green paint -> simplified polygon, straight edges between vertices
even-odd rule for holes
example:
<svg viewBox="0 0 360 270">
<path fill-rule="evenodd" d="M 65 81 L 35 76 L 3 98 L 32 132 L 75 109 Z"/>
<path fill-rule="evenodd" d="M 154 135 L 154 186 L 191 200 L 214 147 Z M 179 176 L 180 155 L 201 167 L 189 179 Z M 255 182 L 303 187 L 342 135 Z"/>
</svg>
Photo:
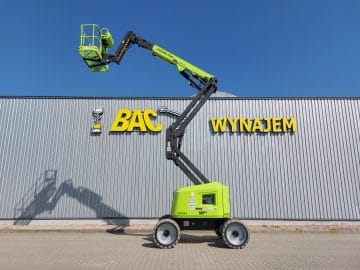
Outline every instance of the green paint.
<svg viewBox="0 0 360 270">
<path fill-rule="evenodd" d="M 93 67 L 92 66 L 99 63 L 103 59 L 103 55 L 107 53 L 107 49 L 113 46 L 114 42 L 110 32 L 109 32 L 107 28 L 101 28 L 95 24 L 82 24 L 80 27 L 81 34 L 80 35 L 80 46 L 78 47 L 78 51 L 80 55 L 88 66 L 93 72 L 104 72 L 108 71 L 108 65 Z"/>
<path fill-rule="evenodd" d="M 204 81 L 207 81 L 214 77 L 214 76 L 195 66 L 183 59 L 158 46 L 154 45 L 152 49 L 153 54 L 166 61 L 176 66 L 179 72 L 185 71 L 190 72 L 193 76 L 198 78 Z"/>
<path fill-rule="evenodd" d="M 210 183 L 204 184 L 180 188 L 175 191 L 174 194 L 172 208 L 172 216 L 175 218 L 230 218 L 230 204 L 229 189 L 228 187 L 217 182 L 212 182 Z"/>
</svg>

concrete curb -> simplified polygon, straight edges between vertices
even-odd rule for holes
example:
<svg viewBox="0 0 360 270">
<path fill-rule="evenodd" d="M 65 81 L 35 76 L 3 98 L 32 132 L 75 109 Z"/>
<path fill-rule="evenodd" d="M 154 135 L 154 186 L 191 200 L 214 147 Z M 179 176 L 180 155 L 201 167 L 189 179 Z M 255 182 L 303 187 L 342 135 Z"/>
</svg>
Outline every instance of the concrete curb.
<svg viewBox="0 0 360 270">
<path fill-rule="evenodd" d="M 107 232 L 116 233 L 137 232 L 151 232 L 153 228 L 153 225 L 131 225 L 125 226 L 103 225 L 96 225 L 88 224 L 86 225 L 29 225 L 25 226 L 21 225 L 0 225 L 0 233 L 9 232 Z"/>
<path fill-rule="evenodd" d="M 268 232 L 281 231 L 288 231 L 292 232 L 296 231 L 303 232 L 360 232 L 360 221 L 348 221 L 344 222 L 338 221 L 280 221 L 270 221 L 250 220 L 243 222 L 248 226 L 250 231 L 263 232 L 270 231 Z"/>
<path fill-rule="evenodd" d="M 14 221 L 9 220 L 7 221 L 0 221 L 0 232 L 83 232 L 110 232 L 115 233 L 138 232 L 151 232 L 157 220 L 122 220 L 117 222 L 117 224 L 108 224 L 109 221 L 97 220 L 42 220 L 36 220 L 24 222 Z M 360 232 L 360 222 L 358 221 L 353 222 L 325 221 L 275 221 L 245 220 L 244 222 L 251 232 L 287 232 L 285 231 L 294 232 Z"/>
</svg>

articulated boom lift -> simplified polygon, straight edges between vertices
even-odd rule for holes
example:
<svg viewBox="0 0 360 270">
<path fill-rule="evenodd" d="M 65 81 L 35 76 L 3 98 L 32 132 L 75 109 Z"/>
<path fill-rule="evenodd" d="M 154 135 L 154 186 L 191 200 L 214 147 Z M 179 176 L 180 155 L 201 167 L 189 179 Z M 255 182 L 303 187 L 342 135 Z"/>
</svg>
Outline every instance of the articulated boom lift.
<svg viewBox="0 0 360 270">
<path fill-rule="evenodd" d="M 226 245 L 231 248 L 243 248 L 249 240 L 249 233 L 245 225 L 236 219 L 230 219 L 230 199 L 228 187 L 216 182 L 210 182 L 180 150 L 185 130 L 188 125 L 211 95 L 217 90 L 217 78 L 157 45 L 151 43 L 130 31 L 126 33 L 121 43 L 114 54 L 108 54 L 107 49 L 113 46 L 114 42 L 110 33 L 107 28 L 101 28 L 93 24 L 83 24 L 81 29 L 79 53 L 89 68 L 95 72 L 103 72 L 108 71 L 108 64 L 113 63 L 119 64 L 127 50 L 133 44 L 150 51 L 156 56 L 171 64 L 175 65 L 180 73 L 198 92 L 186 108 L 166 130 L 166 158 L 173 161 L 187 176 L 195 185 L 177 189 L 174 193 L 171 214 L 160 218 L 154 229 L 154 243 L 161 248 L 173 248 L 179 240 L 181 230 L 197 229 L 206 230 L 214 230 L 218 236 L 223 238 Z"/>
</svg>

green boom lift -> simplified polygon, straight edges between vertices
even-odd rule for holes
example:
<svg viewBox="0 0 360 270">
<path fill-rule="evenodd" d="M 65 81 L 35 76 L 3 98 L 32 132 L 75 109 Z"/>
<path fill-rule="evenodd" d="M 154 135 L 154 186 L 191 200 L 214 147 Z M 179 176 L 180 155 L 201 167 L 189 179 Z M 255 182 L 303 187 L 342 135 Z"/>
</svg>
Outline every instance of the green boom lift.
<svg viewBox="0 0 360 270">
<path fill-rule="evenodd" d="M 130 31 L 126 33 L 121 43 L 114 54 L 110 54 L 106 51 L 115 44 L 108 28 L 101 28 L 94 24 L 81 24 L 80 45 L 78 49 L 80 55 L 92 72 L 103 72 L 108 71 L 108 64 L 113 63 L 119 64 L 125 53 L 130 46 L 135 44 L 152 52 L 152 54 L 177 67 L 180 74 L 198 91 L 186 108 L 166 130 L 166 158 L 173 161 L 187 176 L 195 185 L 177 189 L 174 193 L 171 213 L 160 218 L 154 229 L 154 243 L 161 248 L 171 248 L 175 246 L 180 238 L 180 230 L 214 230 L 218 236 L 222 238 L 228 248 L 243 248 L 248 243 L 249 233 L 245 225 L 237 219 L 231 219 L 229 187 L 217 182 L 210 182 L 180 150 L 182 143 L 185 129 L 211 95 L 217 90 L 217 78 L 157 45 L 151 43 Z"/>
</svg>

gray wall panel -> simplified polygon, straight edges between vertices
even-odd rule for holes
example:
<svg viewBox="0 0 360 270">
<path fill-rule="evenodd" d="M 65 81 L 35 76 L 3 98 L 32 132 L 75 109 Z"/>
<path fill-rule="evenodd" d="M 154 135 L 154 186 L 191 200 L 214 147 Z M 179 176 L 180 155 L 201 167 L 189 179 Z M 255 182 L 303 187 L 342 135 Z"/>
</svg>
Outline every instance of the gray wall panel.
<svg viewBox="0 0 360 270">
<path fill-rule="evenodd" d="M 23 217 L 56 219 L 61 218 L 80 218 L 157 217 L 170 212 L 172 193 L 175 189 L 191 183 L 172 162 L 166 160 L 164 151 L 165 129 L 174 119 L 166 115 L 159 115 L 155 122 L 163 124 L 164 130 L 160 133 L 140 133 L 110 134 L 108 130 L 119 108 L 140 109 L 157 109 L 160 104 L 181 112 L 189 102 L 189 99 L 164 99 L 48 98 L 0 98 L 0 165 L 0 219 L 9 219 Z M 359 99 L 211 99 L 190 125 L 184 139 L 183 150 L 209 179 L 230 185 L 232 212 L 234 216 L 249 219 L 349 220 L 360 220 L 360 146 L 360 118 Z M 297 133 L 273 134 L 251 134 L 237 133 L 211 134 L 209 122 L 210 117 L 227 117 L 295 117 L 297 122 Z M 91 114 L 94 107 L 103 107 L 105 111 L 103 119 L 104 132 L 99 136 L 90 136 Z"/>
</svg>

